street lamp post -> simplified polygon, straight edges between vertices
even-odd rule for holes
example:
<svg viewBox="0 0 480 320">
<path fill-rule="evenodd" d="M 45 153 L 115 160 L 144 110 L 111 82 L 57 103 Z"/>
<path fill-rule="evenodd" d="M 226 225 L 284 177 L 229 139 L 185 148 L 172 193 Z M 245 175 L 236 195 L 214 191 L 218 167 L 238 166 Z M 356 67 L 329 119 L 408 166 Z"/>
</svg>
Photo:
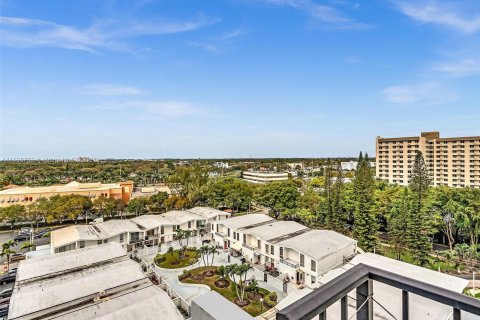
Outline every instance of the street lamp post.
<svg viewBox="0 0 480 320">
<path fill-rule="evenodd" d="M 260 298 L 261 308 L 261 315 L 263 312 L 263 303 L 264 299 L 262 298 Z"/>
</svg>

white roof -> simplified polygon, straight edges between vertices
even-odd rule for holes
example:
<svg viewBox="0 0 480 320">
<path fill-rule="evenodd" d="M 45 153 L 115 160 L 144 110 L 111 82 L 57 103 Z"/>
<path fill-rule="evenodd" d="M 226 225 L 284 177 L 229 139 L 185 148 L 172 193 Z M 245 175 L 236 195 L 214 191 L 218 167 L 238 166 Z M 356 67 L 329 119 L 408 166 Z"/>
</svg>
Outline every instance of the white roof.
<svg viewBox="0 0 480 320">
<path fill-rule="evenodd" d="M 100 320 L 124 320 L 138 319 L 178 320 L 183 320 L 183 317 L 165 292 L 159 288 L 154 286 L 150 286 L 107 300 L 102 300 L 98 303 L 74 311 L 54 318 L 60 320 L 76 320 L 80 319 L 85 320 L 95 319 Z"/>
<path fill-rule="evenodd" d="M 131 219 L 131 221 L 143 227 L 147 230 L 150 230 L 159 227 L 163 225 L 171 225 L 172 223 L 170 220 L 162 215 L 142 215 Z"/>
<path fill-rule="evenodd" d="M 18 268 L 16 281 L 23 281 L 58 273 L 91 265 L 101 262 L 122 257 L 126 257 L 125 251 L 120 244 L 112 243 L 108 243 L 97 246 L 84 248 L 72 251 L 65 252 L 47 256 L 42 256 L 20 261 Z"/>
<path fill-rule="evenodd" d="M 122 233 L 131 232 L 143 232 L 143 230 L 138 227 L 137 224 L 129 220 L 123 220 L 114 219 L 92 225 L 74 225 L 60 229 L 51 232 L 51 242 L 54 247 L 57 247 L 69 244 L 77 241 L 98 240 L 104 240 Z"/>
<path fill-rule="evenodd" d="M 468 280 L 463 279 L 438 272 L 396 260 L 370 253 L 366 253 L 358 255 L 347 264 L 340 268 L 329 271 L 318 281 L 323 285 L 360 263 L 364 264 L 434 285 L 461 293 L 467 285 Z M 375 312 L 374 319 L 382 320 L 387 319 L 394 319 L 381 308 L 377 308 L 377 301 L 399 320 L 401 317 L 401 307 L 402 291 L 394 287 L 381 283 L 375 281 L 373 285 L 373 293 L 376 301 L 374 305 Z M 414 319 L 431 320 L 444 319 L 448 319 L 452 312 L 452 308 L 432 300 L 427 299 L 417 295 L 410 294 L 410 308 L 410 317 Z M 340 320 L 340 304 L 337 302 L 326 310 L 332 320 Z M 348 296 L 355 297 L 355 291 L 352 291 Z M 467 319 L 474 319 L 465 314 L 461 314 Z M 350 308 L 349 313 L 355 313 L 354 309 Z"/>
<path fill-rule="evenodd" d="M 123 261 L 80 270 L 72 273 L 67 273 L 51 278 L 16 286 L 11 300 L 9 312 L 9 319 L 14 319 L 21 316 L 40 311 L 64 304 L 93 295 L 106 290 L 116 288 L 145 278 L 139 264 L 129 259 Z"/>
<path fill-rule="evenodd" d="M 210 219 L 216 217 L 220 215 L 230 215 L 230 213 L 216 209 L 208 207 L 196 207 L 186 210 L 200 216 L 204 218 L 205 219 Z"/>
<path fill-rule="evenodd" d="M 442 273 L 407 263 L 371 253 L 366 253 L 358 255 L 350 261 L 350 264 L 356 265 L 361 263 L 407 277 L 420 281 L 461 293 L 468 283 L 468 280 Z"/>
<path fill-rule="evenodd" d="M 309 230 L 305 226 L 293 221 L 280 221 L 274 220 L 270 222 L 272 223 L 265 224 L 251 228 L 246 228 L 240 231 L 244 232 L 242 233 L 250 234 L 254 235 L 267 241 L 283 236 L 302 230 Z"/>
<path fill-rule="evenodd" d="M 173 211 L 169 211 L 165 213 L 161 214 L 161 216 L 168 219 L 172 224 L 179 225 L 185 223 L 189 221 L 200 220 L 201 218 L 197 215 L 188 211 L 185 211 L 175 210 Z"/>
<path fill-rule="evenodd" d="M 209 291 L 208 293 L 195 297 L 192 301 L 192 319 L 210 319 L 221 320 L 225 319 L 232 320 L 253 320 L 255 319 L 242 309 L 222 296 L 217 291 Z M 197 314 L 198 309 L 202 310 Z M 207 317 L 203 314 L 207 313 Z"/>
<path fill-rule="evenodd" d="M 248 214 L 244 215 L 230 218 L 225 220 L 222 220 L 217 222 L 218 224 L 222 224 L 229 228 L 234 229 L 238 229 L 253 225 L 260 223 L 263 223 L 269 221 L 274 221 L 274 219 L 264 214 Z"/>
<path fill-rule="evenodd" d="M 312 230 L 299 235 L 282 241 L 277 243 L 278 245 L 297 250 L 306 254 L 314 259 L 319 260 L 324 257 L 350 245 L 356 244 L 356 240 L 352 239 L 341 234 L 330 230 Z"/>
</svg>

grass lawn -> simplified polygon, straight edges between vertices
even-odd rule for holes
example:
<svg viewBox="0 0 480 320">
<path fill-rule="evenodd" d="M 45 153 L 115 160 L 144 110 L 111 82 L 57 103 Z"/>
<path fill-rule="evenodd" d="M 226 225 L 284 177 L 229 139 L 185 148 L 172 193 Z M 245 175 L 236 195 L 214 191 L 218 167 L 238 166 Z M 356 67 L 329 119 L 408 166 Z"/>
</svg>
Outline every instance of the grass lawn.
<svg viewBox="0 0 480 320">
<path fill-rule="evenodd" d="M 194 258 L 196 263 L 198 260 L 196 251 L 192 251 L 186 250 L 185 253 L 185 257 L 180 258 L 180 250 L 175 250 L 173 253 L 157 254 L 154 259 L 155 263 L 160 267 L 170 269 L 183 268 L 188 266 L 192 264 L 190 260 Z M 165 261 L 161 261 L 163 257 Z"/>
<path fill-rule="evenodd" d="M 204 284 L 209 286 L 213 290 L 217 292 L 234 304 L 233 300 L 237 297 L 233 281 L 227 278 L 230 282 L 230 286 L 226 288 L 219 288 L 213 283 L 221 277 L 216 274 L 211 277 L 206 277 L 200 281 L 196 281 L 190 278 L 181 281 L 185 283 L 198 284 Z M 256 301 L 250 300 L 250 304 L 246 306 L 242 307 L 242 309 L 251 315 L 255 317 L 261 314 L 270 308 L 264 305 L 262 308 L 260 301 Z M 195 274 L 201 274 L 207 270 L 216 270 L 216 267 L 202 267 L 190 270 L 189 271 L 193 277 Z M 259 292 L 265 296 L 267 296 L 270 292 L 262 288 L 259 288 Z M 246 298 L 247 293 L 245 293 Z"/>
</svg>

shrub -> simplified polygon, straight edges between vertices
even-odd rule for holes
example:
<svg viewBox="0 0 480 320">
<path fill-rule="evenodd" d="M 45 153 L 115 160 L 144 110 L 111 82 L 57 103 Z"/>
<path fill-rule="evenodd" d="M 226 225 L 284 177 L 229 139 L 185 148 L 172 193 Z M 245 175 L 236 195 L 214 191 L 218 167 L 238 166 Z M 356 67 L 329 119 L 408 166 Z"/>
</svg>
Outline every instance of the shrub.
<svg viewBox="0 0 480 320">
<path fill-rule="evenodd" d="M 194 247 L 187 247 L 186 250 L 191 252 L 195 251 L 196 253 L 197 249 Z"/>
<path fill-rule="evenodd" d="M 275 306 L 277 303 L 277 294 L 275 292 L 271 292 L 265 297 L 264 302 L 264 304 L 269 307 L 271 308 Z"/>
<path fill-rule="evenodd" d="M 166 260 L 165 256 L 164 256 L 160 254 L 159 254 L 155 256 L 154 260 L 155 264 L 157 264 L 158 265 Z"/>
<path fill-rule="evenodd" d="M 190 258 L 188 261 L 189 265 L 192 265 L 196 263 L 197 261 L 198 260 L 194 258 Z"/>
</svg>

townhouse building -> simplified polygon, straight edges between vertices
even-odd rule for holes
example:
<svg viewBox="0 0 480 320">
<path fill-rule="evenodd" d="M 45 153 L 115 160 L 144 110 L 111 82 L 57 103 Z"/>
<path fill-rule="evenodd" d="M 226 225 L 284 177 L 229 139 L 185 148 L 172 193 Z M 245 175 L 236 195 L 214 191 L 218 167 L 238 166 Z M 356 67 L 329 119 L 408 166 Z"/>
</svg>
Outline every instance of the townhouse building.
<svg viewBox="0 0 480 320">
<path fill-rule="evenodd" d="M 143 215 L 131 219 L 119 220 L 110 220 L 90 225 L 75 225 L 52 231 L 51 234 L 51 253 L 58 253 L 111 242 L 121 244 L 125 250 L 130 251 L 134 249 L 138 246 L 149 245 L 156 245 L 167 242 L 173 241 L 177 229 L 188 230 L 192 231 L 192 236 L 207 234 L 211 233 L 211 226 L 212 222 L 230 218 L 230 213 L 211 208 L 197 207 L 192 209 L 179 211 L 175 210 L 159 215 Z"/>
<path fill-rule="evenodd" d="M 262 214 L 252 214 L 214 222 L 214 240 L 217 245 L 229 250 L 240 252 L 246 261 L 263 268 L 275 268 L 285 280 L 291 281 L 300 284 L 315 285 L 319 277 L 329 271 L 342 265 L 349 259 L 355 255 L 357 250 L 357 244 L 355 240 L 330 230 L 313 230 L 293 221 L 279 221 Z"/>
</svg>

